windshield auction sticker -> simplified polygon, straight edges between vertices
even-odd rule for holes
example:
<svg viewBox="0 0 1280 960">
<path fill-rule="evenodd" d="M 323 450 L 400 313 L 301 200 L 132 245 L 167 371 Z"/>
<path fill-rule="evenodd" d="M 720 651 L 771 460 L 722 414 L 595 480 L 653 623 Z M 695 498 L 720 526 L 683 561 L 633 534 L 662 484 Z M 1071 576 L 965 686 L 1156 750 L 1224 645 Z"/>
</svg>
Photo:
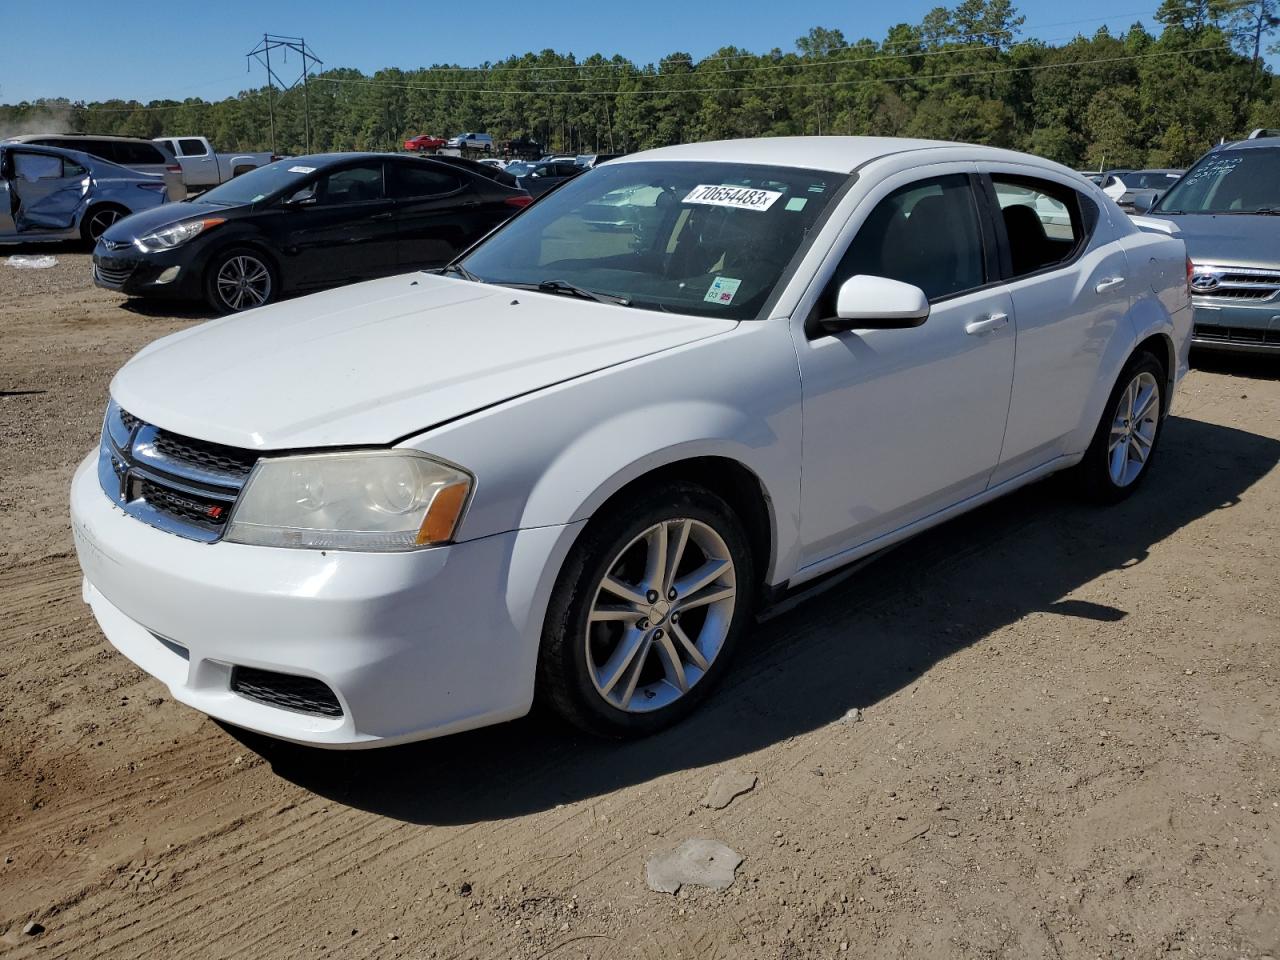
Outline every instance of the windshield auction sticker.
<svg viewBox="0 0 1280 960">
<path fill-rule="evenodd" d="M 704 301 L 726 305 L 731 303 L 741 283 L 739 279 L 716 276 L 704 297 Z"/>
<path fill-rule="evenodd" d="M 700 204 L 745 209 L 761 212 L 766 211 L 782 196 L 781 192 L 754 189 L 731 185 L 698 185 L 685 196 L 682 202 L 688 204 Z"/>
</svg>

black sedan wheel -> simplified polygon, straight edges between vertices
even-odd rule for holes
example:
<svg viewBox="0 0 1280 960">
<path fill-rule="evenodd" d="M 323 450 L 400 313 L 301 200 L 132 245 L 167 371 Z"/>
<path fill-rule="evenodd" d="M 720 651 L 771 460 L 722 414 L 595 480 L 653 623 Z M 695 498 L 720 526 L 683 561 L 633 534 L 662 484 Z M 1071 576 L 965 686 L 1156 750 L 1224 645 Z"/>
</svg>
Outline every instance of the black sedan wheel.
<svg viewBox="0 0 1280 960">
<path fill-rule="evenodd" d="M 248 248 L 238 248 L 221 253 L 211 261 L 206 277 L 206 298 L 212 308 L 220 313 L 238 312 L 263 305 L 271 301 L 277 293 L 278 285 L 274 269 L 264 256 Z"/>
</svg>

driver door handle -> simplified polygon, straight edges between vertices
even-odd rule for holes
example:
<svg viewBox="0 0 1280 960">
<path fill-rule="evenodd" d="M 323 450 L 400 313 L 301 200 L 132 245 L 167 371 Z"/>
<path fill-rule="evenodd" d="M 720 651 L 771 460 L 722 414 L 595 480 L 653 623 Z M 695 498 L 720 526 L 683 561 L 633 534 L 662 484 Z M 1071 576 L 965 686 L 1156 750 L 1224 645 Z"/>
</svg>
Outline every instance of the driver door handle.
<svg viewBox="0 0 1280 960">
<path fill-rule="evenodd" d="M 372 215 L 368 218 L 372 221 L 379 221 L 390 220 L 393 215 L 391 212 L 385 212 Z"/>
<path fill-rule="evenodd" d="M 971 321 L 964 327 L 966 334 L 977 335 L 998 329 L 1007 325 L 1009 319 L 1006 313 L 993 313 L 988 316 Z"/>
<path fill-rule="evenodd" d="M 1095 285 L 1095 292 L 1100 294 L 1122 285 L 1125 281 L 1125 277 L 1114 277 L 1102 279 Z"/>
</svg>

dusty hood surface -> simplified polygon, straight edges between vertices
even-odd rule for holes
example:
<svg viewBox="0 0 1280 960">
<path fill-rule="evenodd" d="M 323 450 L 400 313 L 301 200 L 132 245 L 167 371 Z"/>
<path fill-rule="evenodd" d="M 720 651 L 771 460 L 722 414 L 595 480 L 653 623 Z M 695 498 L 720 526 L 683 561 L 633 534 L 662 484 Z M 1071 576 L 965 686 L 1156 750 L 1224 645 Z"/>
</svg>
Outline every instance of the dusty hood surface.
<svg viewBox="0 0 1280 960">
<path fill-rule="evenodd" d="M 1170 215 L 1157 212 L 1149 216 L 1134 217 L 1133 222 L 1141 228 L 1167 233 L 1184 240 L 1191 260 L 1199 264 L 1219 264 L 1276 269 L 1280 264 L 1280 254 L 1276 254 L 1280 239 L 1280 216 L 1269 215 L 1211 214 L 1190 214 Z"/>
<path fill-rule="evenodd" d="M 112 395 L 128 412 L 176 433 L 245 448 L 274 449 L 387 443 L 481 408 L 591 372 L 733 329 L 734 321 L 677 316 L 423 274 L 411 274 L 349 286 L 219 319 L 154 342 L 123 367 L 112 381 Z"/>
</svg>

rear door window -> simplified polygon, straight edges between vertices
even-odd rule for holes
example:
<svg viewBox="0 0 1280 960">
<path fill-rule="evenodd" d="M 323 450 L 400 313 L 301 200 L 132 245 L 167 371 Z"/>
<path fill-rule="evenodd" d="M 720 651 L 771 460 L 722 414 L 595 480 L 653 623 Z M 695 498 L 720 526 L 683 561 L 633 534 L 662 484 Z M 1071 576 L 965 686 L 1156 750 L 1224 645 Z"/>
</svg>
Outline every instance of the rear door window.
<svg viewBox="0 0 1280 960">
<path fill-rule="evenodd" d="M 125 166 L 156 165 L 166 165 L 167 161 L 164 156 L 154 144 L 143 142 L 126 141 L 111 142 L 115 154 L 114 161 Z"/>
<path fill-rule="evenodd" d="M 1072 188 L 1051 181 L 993 173 L 992 180 L 1007 241 L 1013 278 L 1063 265 L 1071 261 L 1083 247 L 1088 234 L 1097 218 L 1097 207 Z"/>
<path fill-rule="evenodd" d="M 181 156 L 188 157 L 196 157 L 206 155 L 206 150 L 204 145 L 200 140 L 187 138 L 177 140 L 177 143 Z"/>
<path fill-rule="evenodd" d="M 425 164 L 418 166 L 411 163 L 391 163 L 388 172 L 388 193 L 394 199 L 416 199 L 451 194 L 462 188 L 463 182 L 459 176 L 442 170 L 438 170 Z"/>
</svg>

